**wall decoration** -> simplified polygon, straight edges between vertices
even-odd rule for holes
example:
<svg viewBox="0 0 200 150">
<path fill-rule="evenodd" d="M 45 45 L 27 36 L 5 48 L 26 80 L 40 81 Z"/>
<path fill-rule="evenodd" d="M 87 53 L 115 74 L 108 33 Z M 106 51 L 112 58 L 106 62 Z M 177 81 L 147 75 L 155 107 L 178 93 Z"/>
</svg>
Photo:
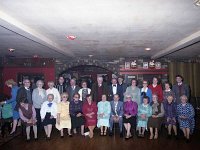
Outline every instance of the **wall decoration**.
<svg viewBox="0 0 200 150">
<path fill-rule="evenodd" d="M 137 68 L 137 65 L 136 60 L 135 60 L 131 62 L 131 69 L 133 69 Z"/>
<path fill-rule="evenodd" d="M 130 69 L 130 62 L 125 62 L 125 69 Z"/>
<path fill-rule="evenodd" d="M 143 62 L 143 69 L 148 69 L 149 68 L 148 64 L 149 66 L 148 62 Z"/>
<path fill-rule="evenodd" d="M 154 60 L 151 60 L 149 63 L 149 68 L 155 68 L 155 64 Z"/>
<path fill-rule="evenodd" d="M 161 63 L 159 62 L 155 62 L 155 68 L 157 69 L 161 69 Z"/>
</svg>

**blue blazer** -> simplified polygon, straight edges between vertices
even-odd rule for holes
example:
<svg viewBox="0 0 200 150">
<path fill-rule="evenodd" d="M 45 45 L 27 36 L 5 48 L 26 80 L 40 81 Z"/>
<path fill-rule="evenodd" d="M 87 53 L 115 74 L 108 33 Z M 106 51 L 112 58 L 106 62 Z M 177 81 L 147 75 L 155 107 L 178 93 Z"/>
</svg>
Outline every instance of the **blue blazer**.
<svg viewBox="0 0 200 150">
<path fill-rule="evenodd" d="M 6 99 L 6 103 L 10 103 L 12 106 L 13 111 L 14 110 L 16 106 L 17 102 L 16 100 L 17 94 L 19 87 L 17 86 L 13 86 L 11 90 L 11 98 L 7 100 Z"/>
<path fill-rule="evenodd" d="M 111 116 L 114 115 L 122 116 L 120 117 L 122 117 L 124 112 L 123 109 L 123 102 L 119 101 L 118 100 L 117 111 L 116 109 L 117 114 L 115 112 L 115 108 L 114 101 L 112 101 L 110 102 L 111 106 Z"/>
<path fill-rule="evenodd" d="M 123 87 L 121 85 L 117 84 L 117 93 L 115 94 L 118 94 L 120 98 L 120 99 L 118 100 L 123 101 Z M 109 91 L 108 92 L 109 100 L 112 101 L 113 100 L 113 96 L 114 96 L 112 88 L 112 83 L 108 88 Z"/>
<path fill-rule="evenodd" d="M 152 93 L 151 89 L 148 88 L 147 93 L 146 91 L 146 96 L 150 97 L 149 98 L 149 105 L 152 101 Z M 143 97 L 145 96 L 142 95 L 142 91 L 141 94 L 141 105 L 143 102 Z"/>
</svg>

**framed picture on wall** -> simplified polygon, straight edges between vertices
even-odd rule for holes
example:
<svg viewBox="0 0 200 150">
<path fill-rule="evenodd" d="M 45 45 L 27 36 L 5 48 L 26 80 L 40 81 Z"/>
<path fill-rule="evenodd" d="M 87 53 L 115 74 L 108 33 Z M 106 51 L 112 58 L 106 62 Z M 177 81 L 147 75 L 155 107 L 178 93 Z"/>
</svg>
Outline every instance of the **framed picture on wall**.
<svg viewBox="0 0 200 150">
<path fill-rule="evenodd" d="M 143 62 L 143 69 L 148 69 L 149 68 L 148 63 L 149 62 Z"/>
<path fill-rule="evenodd" d="M 125 69 L 130 69 L 131 64 L 129 63 L 131 62 L 125 62 Z"/>
<path fill-rule="evenodd" d="M 161 69 L 161 63 L 159 62 L 155 62 L 155 68 L 157 69 Z"/>
</svg>

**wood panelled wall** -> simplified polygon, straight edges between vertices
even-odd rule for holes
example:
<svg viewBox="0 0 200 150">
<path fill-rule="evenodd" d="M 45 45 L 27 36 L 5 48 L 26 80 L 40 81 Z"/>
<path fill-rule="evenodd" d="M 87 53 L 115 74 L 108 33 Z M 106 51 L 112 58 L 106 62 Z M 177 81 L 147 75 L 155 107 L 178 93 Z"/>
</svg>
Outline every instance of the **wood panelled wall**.
<svg viewBox="0 0 200 150">
<path fill-rule="evenodd" d="M 169 65 L 169 80 L 173 85 L 175 82 L 175 76 L 178 74 L 182 75 L 184 78 L 184 82 L 185 82 L 190 85 L 191 91 L 191 95 L 196 97 L 200 97 L 200 63 L 194 63 L 178 62 L 170 62 Z"/>
</svg>

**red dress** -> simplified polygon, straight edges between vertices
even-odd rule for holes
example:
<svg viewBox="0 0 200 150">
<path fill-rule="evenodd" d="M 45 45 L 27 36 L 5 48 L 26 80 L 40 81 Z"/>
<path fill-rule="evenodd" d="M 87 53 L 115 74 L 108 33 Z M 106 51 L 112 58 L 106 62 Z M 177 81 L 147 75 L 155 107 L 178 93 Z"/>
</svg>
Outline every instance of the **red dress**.
<svg viewBox="0 0 200 150">
<path fill-rule="evenodd" d="M 97 106 L 95 102 L 92 102 L 90 106 L 89 103 L 86 101 L 88 100 L 86 100 L 83 105 L 83 113 L 85 117 L 86 123 L 85 125 L 86 127 L 91 126 L 96 126 L 97 122 Z M 93 113 L 92 118 L 90 118 L 87 116 L 86 115 L 86 114 L 91 113 L 93 112 L 94 114 Z"/>
<path fill-rule="evenodd" d="M 154 88 L 152 84 L 148 86 L 151 90 L 152 92 L 152 94 L 154 94 L 158 96 L 158 101 L 161 102 L 163 101 L 163 91 L 161 85 L 158 85 L 155 87 Z"/>
</svg>

